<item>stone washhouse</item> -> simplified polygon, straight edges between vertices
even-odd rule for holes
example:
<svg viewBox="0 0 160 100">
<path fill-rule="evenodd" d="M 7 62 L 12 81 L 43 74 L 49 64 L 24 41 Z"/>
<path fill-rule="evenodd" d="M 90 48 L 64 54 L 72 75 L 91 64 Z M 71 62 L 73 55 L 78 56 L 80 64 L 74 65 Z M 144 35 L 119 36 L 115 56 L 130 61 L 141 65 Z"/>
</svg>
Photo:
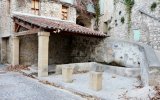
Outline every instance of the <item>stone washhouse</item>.
<svg viewBox="0 0 160 100">
<path fill-rule="evenodd" d="M 93 52 L 97 45 L 99 45 L 101 40 L 103 40 L 107 35 L 102 32 L 94 31 L 93 29 L 85 27 L 81 25 L 76 24 L 76 19 L 78 15 L 76 11 L 76 6 L 67 2 L 68 1 L 62 2 L 64 1 L 58 2 L 53 1 L 25 0 L 21 1 L 15 0 L 2 0 L 1 2 L 4 8 L 7 8 L 2 12 L 5 12 L 2 19 L 4 22 L 4 18 L 9 18 L 3 24 L 7 24 L 8 29 L 5 29 L 2 31 L 7 33 L 2 34 L 1 49 L 1 63 L 8 63 L 12 65 L 35 65 L 38 69 L 38 76 L 48 76 L 48 65 L 57 64 L 64 64 L 71 63 L 84 62 L 93 61 L 95 57 L 91 57 Z"/>
<path fill-rule="evenodd" d="M 56 64 L 57 66 L 57 70 L 65 64 L 76 63 L 80 63 L 78 67 L 80 71 L 80 66 L 84 66 L 83 68 L 91 65 L 94 66 L 98 66 L 95 64 L 84 64 L 84 62 L 99 62 L 105 64 L 114 64 L 115 61 L 119 65 L 124 67 L 120 68 L 114 67 L 109 68 L 115 73 L 126 76 L 132 76 L 137 77 L 140 73 L 140 67 L 143 66 L 148 65 L 149 68 L 155 67 L 159 67 L 159 62 L 155 54 L 154 50 L 158 51 L 160 50 L 159 29 L 159 22 L 156 18 L 160 16 L 159 10 L 155 9 L 155 13 L 151 13 L 149 6 L 153 3 L 152 0 L 135 0 L 135 4 L 132 9 L 131 20 L 131 33 L 130 37 L 127 30 L 128 25 L 125 6 L 121 1 L 113 2 L 116 0 L 99 0 L 100 9 L 99 26 L 99 31 L 95 31 L 95 12 L 93 8 L 93 4 L 87 5 L 87 13 L 90 17 L 89 19 L 85 18 L 78 10 L 75 1 L 77 0 L 61 0 L 57 1 L 51 0 L 1 0 L 0 3 L 0 23 L 1 51 L 1 63 L 8 63 L 14 65 L 25 65 L 34 66 L 38 67 L 38 76 L 48 76 L 48 66 Z M 144 46 L 139 43 L 149 44 L 151 46 Z M 124 22 L 120 21 L 124 18 Z M 143 6 L 143 9 L 139 8 Z"/>
</svg>

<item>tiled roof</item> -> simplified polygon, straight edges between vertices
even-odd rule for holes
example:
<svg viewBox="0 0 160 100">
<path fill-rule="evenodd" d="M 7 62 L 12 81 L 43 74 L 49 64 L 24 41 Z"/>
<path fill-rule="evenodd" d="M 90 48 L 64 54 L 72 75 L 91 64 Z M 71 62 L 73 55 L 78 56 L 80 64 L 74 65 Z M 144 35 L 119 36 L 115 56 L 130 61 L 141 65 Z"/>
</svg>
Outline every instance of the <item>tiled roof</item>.
<svg viewBox="0 0 160 100">
<path fill-rule="evenodd" d="M 30 23 L 34 25 L 36 25 L 45 29 L 61 29 L 59 30 L 69 32 L 73 34 L 85 35 L 94 36 L 104 37 L 107 35 L 102 32 L 94 31 L 90 29 L 76 24 L 71 22 L 64 21 L 51 19 L 42 17 L 39 17 L 27 15 L 18 14 L 14 14 L 13 17 L 14 18 Z"/>
</svg>

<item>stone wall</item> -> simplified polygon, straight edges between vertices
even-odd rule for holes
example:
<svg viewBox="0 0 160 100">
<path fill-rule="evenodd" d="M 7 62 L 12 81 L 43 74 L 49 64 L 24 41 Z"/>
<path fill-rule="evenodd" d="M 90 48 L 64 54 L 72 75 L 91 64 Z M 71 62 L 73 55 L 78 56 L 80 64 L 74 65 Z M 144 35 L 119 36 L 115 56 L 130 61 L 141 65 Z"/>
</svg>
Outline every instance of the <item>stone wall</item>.
<svg viewBox="0 0 160 100">
<path fill-rule="evenodd" d="M 8 38 L 2 38 L 1 43 L 1 49 L 2 47 L 1 52 L 1 60 L 2 62 L 0 63 L 11 63 L 11 38 L 7 37 Z"/>
<path fill-rule="evenodd" d="M 36 35 L 30 35 L 26 36 L 21 36 L 20 39 L 20 55 L 19 60 L 20 58 L 20 64 L 27 65 L 37 64 L 38 60 L 38 36 Z"/>
<path fill-rule="evenodd" d="M 158 0 L 143 0 L 143 2 L 141 2 L 138 0 L 136 0 L 136 4 L 134 8 L 133 8 L 133 12 L 132 17 L 133 28 L 139 29 L 140 30 L 142 35 L 140 41 L 140 42 L 147 43 L 153 47 L 154 49 L 159 50 L 160 50 L 160 23 L 159 21 L 154 19 L 155 18 L 150 18 L 150 17 L 143 14 L 140 14 L 138 11 L 138 9 L 140 9 L 152 16 L 159 19 L 160 15 L 160 5 L 158 5 Z M 155 10 L 156 11 L 151 11 L 151 5 L 154 3 L 152 2 L 157 2 L 157 6 Z M 134 10 L 135 9 L 137 9 L 137 11 Z M 137 16 L 134 16 L 135 15 Z"/>
<path fill-rule="evenodd" d="M 62 64 L 71 63 L 71 57 L 72 43 L 71 45 L 72 41 L 71 36 L 67 35 L 62 35 L 64 34 L 60 35 L 57 35 L 53 34 L 50 36 L 49 51 L 49 64 Z"/>
<path fill-rule="evenodd" d="M 126 11 L 126 7 L 123 2 L 122 0 L 112 0 L 112 4 L 114 8 L 115 9 L 111 10 L 113 12 L 107 12 L 109 13 L 107 19 L 108 24 L 108 28 L 110 28 L 109 32 L 108 32 L 111 37 L 110 38 L 114 39 L 123 40 L 127 40 L 134 41 L 134 35 L 133 31 L 134 29 L 138 29 L 140 31 L 141 35 L 139 42 L 144 43 L 146 43 L 150 45 L 155 49 L 160 50 L 160 38 L 159 40 L 160 32 L 160 25 L 159 21 L 144 14 L 140 13 L 139 9 L 140 10 L 142 10 L 152 16 L 156 18 L 159 18 L 160 16 L 160 5 L 158 5 L 158 0 L 135 0 L 135 3 L 132 10 L 131 19 L 131 24 L 132 26 L 131 31 L 132 32 L 128 33 L 128 14 Z M 156 11 L 151 11 L 151 6 L 153 2 L 157 2 L 157 6 L 155 10 Z M 121 20 L 124 16 L 124 23 L 121 22 Z M 130 37 L 130 39 L 127 38 Z"/>
<path fill-rule="evenodd" d="M 49 42 L 49 64 L 60 64 L 71 63 L 71 56 L 70 56 L 72 48 L 70 47 L 72 46 L 71 41 L 71 36 L 59 35 L 51 34 Z M 38 59 L 38 36 L 36 35 L 29 35 L 27 36 L 21 36 L 20 39 L 20 64 L 27 65 L 33 65 L 33 64 L 37 65 Z"/>
<path fill-rule="evenodd" d="M 102 51 L 99 49 L 95 49 L 101 46 L 98 44 L 101 42 L 102 38 L 98 38 L 81 36 L 74 36 L 61 34 L 55 35 L 57 34 L 51 34 L 49 42 L 49 64 L 65 64 L 72 63 L 87 62 L 96 61 L 98 54 Z M 37 64 L 38 60 L 38 36 L 36 35 L 29 35 L 27 36 L 21 36 L 20 39 L 20 64 L 29 65 Z"/>
<path fill-rule="evenodd" d="M 39 9 L 39 13 L 38 15 L 40 16 L 52 18 L 61 20 L 61 14 L 62 4 L 56 3 L 54 1 L 48 0 L 49 1 L 45 0 L 42 0 L 39 5 L 40 6 Z M 15 3 L 16 1 L 15 6 L 16 4 L 14 12 L 18 12 L 27 14 L 31 14 L 36 15 L 36 13 L 34 12 L 35 11 L 31 9 L 31 0 L 16 0 Z M 73 7 L 69 7 L 68 17 L 67 21 L 70 21 L 76 23 L 76 9 Z"/>
<path fill-rule="evenodd" d="M 140 66 L 143 62 L 143 58 L 145 57 L 144 53 L 144 49 L 140 46 L 136 44 L 128 42 L 122 41 L 109 40 L 107 39 L 90 37 L 80 36 L 61 35 L 51 34 L 49 44 L 49 64 L 63 64 L 74 63 L 87 62 L 91 62 L 95 61 L 97 62 L 108 63 L 115 62 L 126 67 L 140 67 Z M 21 36 L 20 39 L 20 64 L 28 65 L 37 64 L 38 60 L 38 36 L 36 35 L 29 35 L 27 36 Z"/>
<path fill-rule="evenodd" d="M 86 49 L 88 50 L 78 48 L 78 49 L 76 50 L 80 52 L 81 50 L 83 51 L 82 55 L 85 52 L 87 52 L 88 56 L 85 56 L 81 58 L 80 56 L 76 57 L 74 57 L 74 60 L 76 60 L 76 58 L 79 58 L 81 62 L 89 62 L 87 61 L 89 59 L 91 59 L 91 61 L 100 62 L 100 63 L 109 64 L 117 66 L 125 67 L 138 68 L 144 64 L 144 59 L 146 59 L 146 57 L 144 47 L 136 43 L 129 42 L 125 41 L 114 40 L 110 39 L 102 39 L 98 42 L 96 39 L 93 43 L 94 43 L 94 45 L 90 45 L 92 51 L 88 51 L 91 49 Z M 85 42 L 82 43 L 86 44 Z M 85 48 L 85 47 L 86 46 L 82 47 Z M 87 59 L 87 60 L 86 61 L 84 60 Z M 79 45 L 78 47 L 80 47 Z"/>
<path fill-rule="evenodd" d="M 143 57 L 145 57 L 144 52 L 144 51 L 143 47 L 140 46 L 134 43 L 126 42 L 127 41 L 122 41 L 110 40 L 112 41 L 107 41 L 108 43 L 106 44 L 108 44 L 106 49 L 106 53 L 103 55 L 106 55 L 107 59 L 105 59 L 105 62 L 110 63 L 115 62 L 120 65 L 127 67 L 140 67 L 140 65 L 141 65 L 143 61 Z"/>
<path fill-rule="evenodd" d="M 102 51 L 97 49 L 95 49 L 99 47 L 100 43 L 103 39 L 103 38 L 86 37 L 84 36 L 73 36 L 72 39 L 72 51 L 71 55 L 72 57 L 72 61 L 73 63 L 82 62 L 87 62 L 96 61 L 96 57 L 99 51 L 100 52 Z"/>
<path fill-rule="evenodd" d="M 1 0 L 0 3 L 1 1 L 0 15 L 0 36 L 5 37 L 9 36 L 10 34 L 11 27 L 10 24 L 11 26 L 10 12 L 10 3 L 12 2 L 8 2 L 11 0 Z"/>
</svg>

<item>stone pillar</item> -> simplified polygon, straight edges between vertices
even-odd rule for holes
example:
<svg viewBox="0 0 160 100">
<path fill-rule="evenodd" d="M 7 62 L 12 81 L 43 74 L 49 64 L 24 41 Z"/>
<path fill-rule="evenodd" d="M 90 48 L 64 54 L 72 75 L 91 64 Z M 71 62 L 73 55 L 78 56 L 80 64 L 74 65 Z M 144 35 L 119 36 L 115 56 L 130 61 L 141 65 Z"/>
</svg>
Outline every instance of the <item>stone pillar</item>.
<svg viewBox="0 0 160 100">
<path fill-rule="evenodd" d="M 1 63 L 6 63 L 7 61 L 7 40 L 5 38 L 1 38 Z"/>
<path fill-rule="evenodd" d="M 13 37 L 12 40 L 12 65 L 14 66 L 15 65 L 19 65 L 19 38 L 17 37 Z"/>
<path fill-rule="evenodd" d="M 73 80 L 73 69 L 75 68 L 71 67 L 64 66 L 63 68 L 62 66 L 62 73 L 63 81 L 69 83 L 71 83 Z"/>
<path fill-rule="evenodd" d="M 91 73 L 90 71 L 90 88 L 93 90 L 98 91 L 102 89 L 102 72 L 96 72 L 92 71 Z"/>
<path fill-rule="evenodd" d="M 48 76 L 48 59 L 49 45 L 49 39 L 50 33 L 48 32 L 39 32 L 38 35 L 38 77 L 44 77 Z"/>
</svg>

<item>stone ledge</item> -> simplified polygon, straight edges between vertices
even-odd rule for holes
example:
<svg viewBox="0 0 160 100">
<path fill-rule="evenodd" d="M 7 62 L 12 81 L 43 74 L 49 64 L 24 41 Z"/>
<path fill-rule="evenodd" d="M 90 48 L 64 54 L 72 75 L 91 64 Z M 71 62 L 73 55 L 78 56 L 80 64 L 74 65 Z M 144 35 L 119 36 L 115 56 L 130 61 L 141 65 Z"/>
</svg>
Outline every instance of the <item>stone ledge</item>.
<svg viewBox="0 0 160 100">
<path fill-rule="evenodd" d="M 129 68 L 116 66 L 112 66 L 98 63 L 94 62 L 88 62 L 84 63 L 77 63 L 67 64 L 57 65 L 56 68 L 56 74 L 61 74 L 62 72 L 62 67 L 65 67 L 63 66 L 68 67 L 66 66 L 71 67 L 71 66 L 74 67 L 74 73 L 79 72 L 84 72 L 95 71 L 102 72 L 104 71 L 110 73 L 116 74 L 121 76 L 132 77 L 136 77 L 140 76 L 140 68 Z"/>
</svg>

